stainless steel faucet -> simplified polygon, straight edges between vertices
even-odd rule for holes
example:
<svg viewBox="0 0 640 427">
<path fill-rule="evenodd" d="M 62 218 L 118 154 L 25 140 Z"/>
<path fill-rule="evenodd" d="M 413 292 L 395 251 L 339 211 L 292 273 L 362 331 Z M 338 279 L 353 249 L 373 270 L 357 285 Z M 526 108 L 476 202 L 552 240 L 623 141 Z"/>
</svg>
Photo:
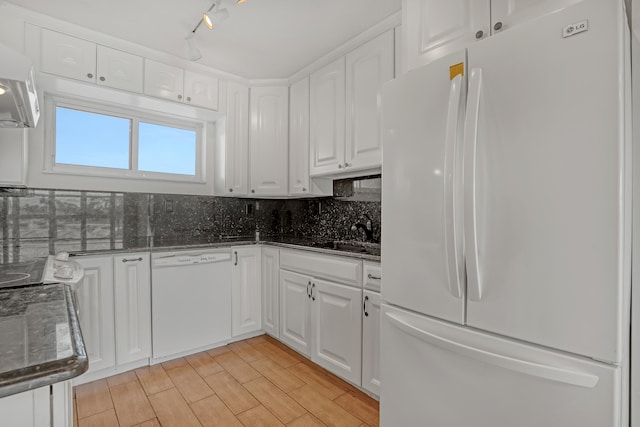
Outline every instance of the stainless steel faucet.
<svg viewBox="0 0 640 427">
<path fill-rule="evenodd" d="M 366 241 L 371 242 L 373 241 L 373 231 L 371 218 L 365 213 L 361 215 L 358 223 L 352 225 L 351 229 L 352 231 L 363 230 L 366 235 Z"/>
</svg>

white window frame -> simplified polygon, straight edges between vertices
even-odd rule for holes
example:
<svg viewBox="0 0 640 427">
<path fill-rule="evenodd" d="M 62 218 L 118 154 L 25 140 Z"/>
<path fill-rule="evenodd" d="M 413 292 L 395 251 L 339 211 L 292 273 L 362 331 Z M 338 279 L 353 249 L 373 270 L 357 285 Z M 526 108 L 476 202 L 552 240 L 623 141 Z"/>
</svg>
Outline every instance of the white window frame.
<svg viewBox="0 0 640 427">
<path fill-rule="evenodd" d="M 46 121 L 49 125 L 45 133 L 44 172 L 67 175 L 120 178 L 140 180 L 167 181 L 190 183 L 205 183 L 204 166 L 205 162 L 204 155 L 206 142 L 204 132 L 206 123 L 203 121 L 143 111 L 139 109 L 129 109 L 125 107 L 99 102 L 95 102 L 62 95 L 45 93 L 45 113 Z M 129 141 L 129 169 L 76 165 L 57 163 L 55 158 L 56 150 L 56 107 L 67 108 L 131 120 L 131 125 Z M 195 175 L 190 175 L 145 171 L 138 170 L 138 125 L 141 121 L 147 123 L 189 130 L 196 132 L 196 146 Z"/>
</svg>

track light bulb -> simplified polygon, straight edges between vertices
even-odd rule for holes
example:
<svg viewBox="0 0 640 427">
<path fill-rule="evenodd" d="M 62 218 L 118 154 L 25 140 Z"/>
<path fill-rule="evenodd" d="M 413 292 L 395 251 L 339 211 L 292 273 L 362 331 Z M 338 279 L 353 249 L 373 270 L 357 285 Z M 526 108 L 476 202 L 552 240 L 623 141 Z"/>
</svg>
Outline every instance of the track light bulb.
<svg viewBox="0 0 640 427">
<path fill-rule="evenodd" d="M 213 29 L 213 25 L 212 21 L 206 12 L 204 13 L 203 14 L 203 21 L 209 30 L 211 30 Z"/>
</svg>

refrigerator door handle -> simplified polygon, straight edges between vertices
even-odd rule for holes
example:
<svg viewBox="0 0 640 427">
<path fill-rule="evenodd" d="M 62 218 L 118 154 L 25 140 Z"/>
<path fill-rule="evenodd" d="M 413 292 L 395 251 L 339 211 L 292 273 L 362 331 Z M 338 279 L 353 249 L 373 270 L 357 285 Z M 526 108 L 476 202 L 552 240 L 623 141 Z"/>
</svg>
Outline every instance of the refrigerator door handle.
<svg viewBox="0 0 640 427">
<path fill-rule="evenodd" d="M 458 142 L 461 131 L 461 115 L 463 111 L 463 94 L 462 89 L 464 77 L 460 74 L 451 80 L 450 88 L 446 128 L 446 148 L 444 169 L 444 191 L 445 195 L 444 214 L 444 225 L 447 267 L 448 271 L 450 292 L 457 298 L 463 298 L 462 279 L 463 275 L 460 268 L 462 264 L 462 245 L 458 236 L 461 231 L 457 219 L 457 211 L 459 207 L 457 202 L 458 170 Z"/>
<path fill-rule="evenodd" d="M 482 70 L 478 68 L 473 68 L 470 73 L 466 115 L 464 127 L 464 178 L 465 216 L 464 220 L 465 246 L 467 265 L 467 281 L 469 298 L 474 301 L 480 301 L 482 297 L 482 286 L 479 268 L 478 253 L 477 224 L 477 197 L 476 178 L 477 146 L 480 99 L 482 84 Z"/>
<path fill-rule="evenodd" d="M 499 354 L 458 343 L 419 328 L 408 323 L 396 315 L 387 312 L 385 314 L 389 322 L 394 326 L 408 334 L 422 341 L 448 351 L 505 369 L 507 369 L 528 375 L 577 386 L 588 388 L 593 388 L 600 381 L 598 376 L 588 373 L 572 371 L 564 368 L 527 361 Z"/>
</svg>

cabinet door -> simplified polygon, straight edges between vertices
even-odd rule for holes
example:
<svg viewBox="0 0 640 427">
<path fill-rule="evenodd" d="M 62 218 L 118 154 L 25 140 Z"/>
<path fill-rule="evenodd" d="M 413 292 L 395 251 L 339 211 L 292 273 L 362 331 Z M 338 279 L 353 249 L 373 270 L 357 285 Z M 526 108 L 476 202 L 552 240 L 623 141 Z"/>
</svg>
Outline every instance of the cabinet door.
<svg viewBox="0 0 640 427">
<path fill-rule="evenodd" d="M 250 165 L 251 195 L 287 195 L 288 187 L 288 87 L 257 87 L 250 90 Z"/>
<path fill-rule="evenodd" d="M 450 53 L 454 52 L 466 47 L 474 41 L 489 36 L 490 32 L 490 0 L 403 0 L 402 8 L 403 48 L 402 56 L 406 62 L 406 71 L 414 69 L 431 62 Z"/>
<path fill-rule="evenodd" d="M 51 425 L 50 396 L 50 386 L 45 386 L 34 390 L 31 390 L 5 397 L 0 399 L 0 418 L 2 426 L 13 427 L 39 427 Z"/>
<path fill-rule="evenodd" d="M 310 145 L 311 157 L 310 172 L 311 176 L 337 172 L 344 167 L 345 123 L 345 61 L 343 57 L 310 75 Z"/>
<path fill-rule="evenodd" d="M 43 72 L 54 74 L 84 81 L 92 82 L 96 82 L 96 46 L 94 43 L 49 30 L 42 29 L 41 38 L 41 66 Z"/>
<path fill-rule="evenodd" d="M 261 248 L 253 246 L 251 247 L 233 247 L 232 293 L 232 336 L 236 336 L 261 330 Z"/>
<path fill-rule="evenodd" d="M 312 328 L 311 336 L 313 336 L 311 360 L 337 375 L 359 385 L 361 381 L 361 373 L 362 313 L 361 309 L 362 297 L 362 289 L 341 285 L 326 281 L 314 279 L 312 285 L 311 293 L 312 297 L 312 318 L 311 322 Z"/>
<path fill-rule="evenodd" d="M 279 339 L 284 343 L 301 353 L 307 356 L 311 356 L 311 316 L 310 291 L 312 283 L 312 278 L 308 276 L 280 269 L 280 284 L 279 288 L 280 330 Z"/>
<path fill-rule="evenodd" d="M 89 361 L 89 368 L 88 373 L 115 366 L 114 300 L 113 287 L 113 268 L 111 256 L 101 256 L 99 257 L 78 257 L 74 259 L 84 268 L 84 276 L 78 288 L 76 296 L 78 304 L 80 325 Z"/>
<path fill-rule="evenodd" d="M 145 58 L 144 87 L 144 94 L 176 101 L 182 101 L 183 97 L 184 73 L 183 69 L 151 60 Z"/>
<path fill-rule="evenodd" d="M 305 194 L 309 194 L 309 82 L 309 78 L 307 77 L 290 86 L 289 154 L 289 193 L 293 195 Z"/>
<path fill-rule="evenodd" d="M 28 158 L 28 133 L 27 129 L 0 129 L 0 184 L 9 185 L 26 185 L 27 166 Z"/>
<path fill-rule="evenodd" d="M 380 355 L 380 293 L 368 291 L 364 290 L 363 295 L 362 354 L 362 387 L 366 390 L 376 395 L 380 396 L 380 381 L 379 377 Z"/>
<path fill-rule="evenodd" d="M 218 79 L 208 75 L 193 72 L 186 70 L 184 76 L 184 94 L 185 102 L 189 104 L 209 109 L 216 110 L 218 109 Z"/>
<path fill-rule="evenodd" d="M 491 0 L 491 30 L 492 34 L 512 28 L 522 23 L 564 7 L 578 0 Z"/>
<path fill-rule="evenodd" d="M 73 404 L 74 394 L 71 380 L 54 383 L 51 387 L 51 427 L 68 427 L 73 426 L 73 419 L 74 415 Z"/>
<path fill-rule="evenodd" d="M 225 167 L 225 193 L 228 195 L 246 195 L 248 191 L 249 137 L 249 90 L 246 86 L 232 82 L 228 82 L 227 88 L 226 123 L 226 140 L 224 145 Z"/>
<path fill-rule="evenodd" d="M 346 57 L 346 136 L 345 161 L 348 168 L 361 169 L 376 167 L 380 167 L 382 163 L 382 125 L 381 110 L 382 84 L 394 78 L 394 30 L 390 30 L 351 52 Z"/>
<path fill-rule="evenodd" d="M 151 300 L 150 277 L 150 255 L 146 253 L 133 253 L 114 256 L 115 323 L 116 345 L 116 360 L 119 365 L 151 357 Z"/>
<path fill-rule="evenodd" d="M 133 92 L 142 93 L 143 89 L 143 58 L 138 56 L 103 46 L 97 45 L 97 84 L 123 90 Z"/>
<path fill-rule="evenodd" d="M 279 249 L 270 247 L 262 247 L 262 259 L 261 263 L 262 275 L 262 328 L 269 334 L 277 338 L 279 334 L 279 298 L 278 294 L 279 282 Z"/>
</svg>

